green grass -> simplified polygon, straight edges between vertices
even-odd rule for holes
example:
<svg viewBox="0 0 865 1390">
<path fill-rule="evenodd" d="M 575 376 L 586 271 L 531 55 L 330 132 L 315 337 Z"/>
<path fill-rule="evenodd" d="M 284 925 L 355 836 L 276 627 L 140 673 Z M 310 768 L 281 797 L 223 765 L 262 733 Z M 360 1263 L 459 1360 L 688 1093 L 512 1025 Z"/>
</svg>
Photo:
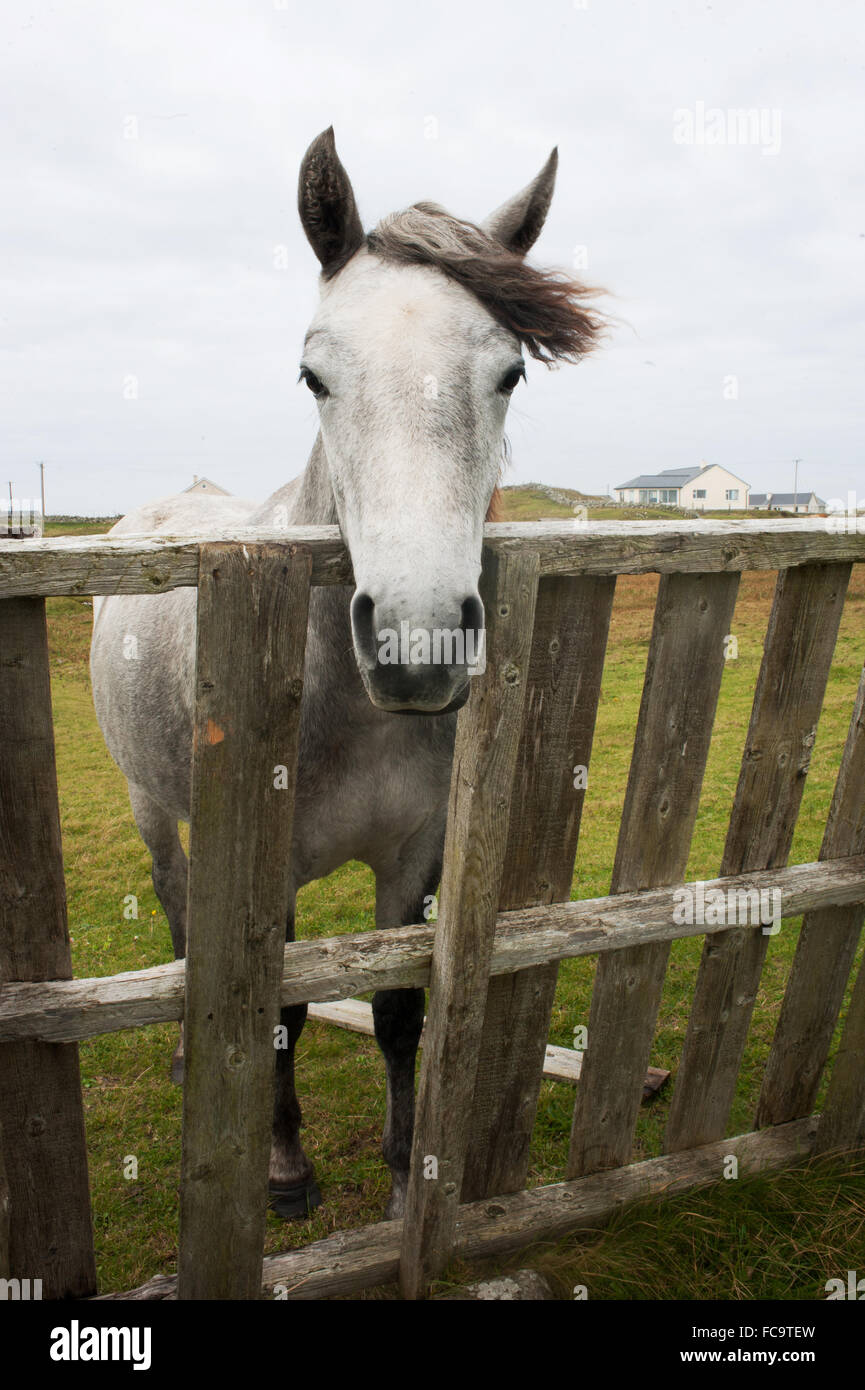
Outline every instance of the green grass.
<svg viewBox="0 0 865 1390">
<path fill-rule="evenodd" d="M 803 1301 L 826 1298 L 826 1282 L 860 1266 L 865 1229 L 865 1156 L 842 1163 L 825 1157 L 781 1174 L 746 1175 L 702 1190 L 635 1205 L 615 1213 L 603 1229 L 558 1244 L 535 1247 L 530 1255 L 530 1266 L 545 1275 L 559 1299 L 574 1299 L 579 1285 L 590 1300 L 626 1300 L 757 1299 Z M 482 1267 L 458 1263 L 436 1289 L 445 1294 L 457 1285 L 484 1276 Z M 527 1264 L 526 1252 L 519 1252 L 497 1266 L 505 1273 Z"/>
<path fill-rule="evenodd" d="M 113 518 L 58 518 L 46 520 L 44 531 L 45 537 L 53 537 L 104 534 L 120 517 Z"/>
<path fill-rule="evenodd" d="M 586 505 L 588 521 L 667 520 L 680 520 L 692 518 L 694 513 L 678 507 L 662 505 L 641 505 L 619 506 L 598 497 L 584 494 L 576 490 L 556 487 L 555 491 L 568 499 L 567 503 L 549 497 L 538 484 L 522 484 L 502 487 L 500 495 L 501 520 L 511 522 L 565 519 L 573 519 L 575 505 Z M 768 515 L 765 511 L 741 511 L 719 510 L 702 512 L 699 516 L 706 520 L 766 520 Z M 789 514 L 774 513 L 768 519 L 777 520 Z"/>
<path fill-rule="evenodd" d="M 619 1214 L 607 1231 L 574 1238 L 531 1260 L 549 1271 L 562 1297 L 581 1282 L 593 1297 L 820 1297 L 824 1281 L 853 1267 L 865 1271 L 865 1173 L 862 1166 L 823 1165 L 801 1172 L 733 1183 Z M 88 679 L 91 600 L 65 597 L 48 601 L 58 772 L 74 967 L 77 976 L 115 973 L 168 961 L 172 954 L 167 923 L 151 887 L 149 858 L 132 822 L 124 779 L 109 757 L 95 720 Z M 182 1098 L 167 1076 L 177 1028 L 164 1025 L 95 1038 L 80 1046 L 100 1283 L 102 1290 L 127 1288 L 175 1267 Z M 268 1251 L 298 1246 L 343 1228 L 381 1219 L 387 1196 L 387 1171 L 378 1153 L 385 1108 L 384 1067 L 373 1039 L 309 1023 L 298 1048 L 299 1093 L 304 1112 L 304 1144 L 316 1165 L 326 1203 L 307 1224 L 286 1225 L 268 1215 Z M 650 633 L 657 577 L 624 577 L 618 584 L 573 889 L 575 899 L 608 892 Z M 734 622 L 740 653 L 726 668 L 688 874 L 709 878 L 720 864 L 774 585 L 774 575 L 743 575 Z M 865 649 L 865 567 L 855 567 L 790 861 L 806 862 L 817 856 Z M 761 1078 L 795 945 L 798 923 L 787 922 L 771 942 L 728 1132 L 750 1129 Z M 353 862 L 299 895 L 298 935 L 323 936 L 372 928 L 374 887 L 370 870 Z M 676 1070 L 702 942 L 674 942 L 651 1061 Z M 530 1185 L 561 1180 L 567 1149 L 574 1090 L 566 1084 L 544 1081 L 531 1157 Z M 562 964 L 550 1041 L 571 1045 L 575 1026 L 587 1023 L 594 964 L 586 958 Z M 659 1155 L 669 1099 L 664 1093 L 640 1111 L 634 1157 Z M 123 917 L 129 894 L 138 898 L 138 920 Z M 125 1159 L 137 1158 L 137 1179 L 124 1178 Z M 465 1280 L 478 1272 L 458 1267 L 452 1277 Z"/>
</svg>

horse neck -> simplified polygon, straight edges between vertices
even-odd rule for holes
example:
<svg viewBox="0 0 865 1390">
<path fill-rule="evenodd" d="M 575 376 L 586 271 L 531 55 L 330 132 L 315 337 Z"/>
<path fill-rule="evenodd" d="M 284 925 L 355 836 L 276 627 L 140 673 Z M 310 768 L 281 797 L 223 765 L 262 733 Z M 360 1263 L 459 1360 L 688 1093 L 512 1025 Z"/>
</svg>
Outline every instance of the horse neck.
<svg viewBox="0 0 865 1390">
<path fill-rule="evenodd" d="M 312 589 L 307 645 L 306 683 L 314 703 L 324 703 L 335 718 L 337 709 L 343 722 L 365 722 L 371 708 L 362 685 L 353 652 L 349 607 L 352 590 L 345 586 L 317 586 Z M 323 441 L 318 433 L 303 474 L 277 490 L 252 514 L 249 524 L 267 530 L 279 529 L 283 525 L 337 525 L 338 518 Z"/>
<path fill-rule="evenodd" d="M 250 525 L 270 529 L 283 523 L 290 525 L 322 525 L 337 524 L 337 512 L 323 442 L 319 431 L 303 474 L 284 485 L 271 495 L 250 517 Z"/>
</svg>

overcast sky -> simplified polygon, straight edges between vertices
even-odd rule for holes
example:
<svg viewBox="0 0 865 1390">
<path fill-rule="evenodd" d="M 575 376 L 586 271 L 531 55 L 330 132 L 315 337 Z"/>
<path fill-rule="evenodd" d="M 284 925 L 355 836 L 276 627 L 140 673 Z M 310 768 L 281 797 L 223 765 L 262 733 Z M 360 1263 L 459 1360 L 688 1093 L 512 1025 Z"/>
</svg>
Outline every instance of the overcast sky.
<svg viewBox="0 0 865 1390">
<path fill-rule="evenodd" d="M 45 460 L 49 513 L 112 514 L 185 487 L 197 472 L 242 495 L 262 498 L 302 469 L 314 437 L 317 408 L 296 377 L 302 336 L 314 309 L 318 266 L 299 226 L 294 200 L 299 159 L 310 140 L 331 122 L 367 228 L 395 208 L 426 197 L 478 221 L 532 177 L 557 143 L 560 178 L 550 217 L 532 258 L 571 269 L 609 290 L 616 331 L 593 360 L 551 372 L 534 362 L 511 407 L 512 482 L 538 480 L 599 493 L 643 471 L 708 462 L 722 463 L 757 490 L 793 490 L 793 457 L 800 456 L 799 489 L 865 500 L 863 448 L 862 269 L 865 248 L 862 6 L 842 0 L 715 0 L 711 3 L 611 0 L 440 0 L 430 5 L 283 0 L 111 0 L 52 6 L 6 6 L 0 68 L 3 195 L 0 325 L 0 480 L 25 497 L 38 491 L 37 460 Z M 727 112 L 761 112 L 746 144 Z"/>
</svg>

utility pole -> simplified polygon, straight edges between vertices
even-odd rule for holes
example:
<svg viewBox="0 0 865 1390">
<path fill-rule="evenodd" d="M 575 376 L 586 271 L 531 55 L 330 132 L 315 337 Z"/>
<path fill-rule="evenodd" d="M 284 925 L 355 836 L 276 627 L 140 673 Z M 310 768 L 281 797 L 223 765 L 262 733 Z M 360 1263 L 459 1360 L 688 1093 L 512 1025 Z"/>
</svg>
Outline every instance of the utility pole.
<svg viewBox="0 0 865 1390">
<path fill-rule="evenodd" d="M 794 515 L 797 511 L 798 493 L 798 468 L 801 458 L 794 458 Z"/>
<path fill-rule="evenodd" d="M 40 461 L 39 465 L 41 477 L 41 498 L 42 510 L 43 524 L 44 526 L 45 514 L 45 493 L 44 470 L 44 462 Z"/>
</svg>

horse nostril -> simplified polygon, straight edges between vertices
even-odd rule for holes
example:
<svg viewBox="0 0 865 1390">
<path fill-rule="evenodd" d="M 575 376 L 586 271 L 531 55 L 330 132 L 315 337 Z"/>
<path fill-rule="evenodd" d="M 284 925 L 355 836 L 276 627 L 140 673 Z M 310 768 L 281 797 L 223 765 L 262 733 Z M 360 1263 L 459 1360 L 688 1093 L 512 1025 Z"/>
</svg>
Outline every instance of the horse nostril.
<svg viewBox="0 0 865 1390">
<path fill-rule="evenodd" d="M 484 627 L 484 607 L 478 595 L 471 595 L 462 602 L 462 617 L 461 628 L 466 633 L 471 632 L 480 633 Z"/>
<path fill-rule="evenodd" d="M 361 655 L 366 666 L 371 668 L 376 665 L 377 655 L 374 636 L 374 617 L 375 605 L 373 600 L 367 593 L 357 592 L 351 602 L 350 612 L 353 634 L 358 651 Z"/>
<path fill-rule="evenodd" d="M 471 675 L 479 673 L 484 670 L 485 636 L 484 625 L 485 617 L 484 608 L 479 596 L 475 593 L 463 600 L 462 607 L 462 619 L 461 626 L 464 636 L 464 660 Z"/>
</svg>

